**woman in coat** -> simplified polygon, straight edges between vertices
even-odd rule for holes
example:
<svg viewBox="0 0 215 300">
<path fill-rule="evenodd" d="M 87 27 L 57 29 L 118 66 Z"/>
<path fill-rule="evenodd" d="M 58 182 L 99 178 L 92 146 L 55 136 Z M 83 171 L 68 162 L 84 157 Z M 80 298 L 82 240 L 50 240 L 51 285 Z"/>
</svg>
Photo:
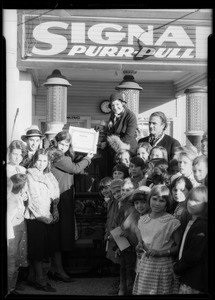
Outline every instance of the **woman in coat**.
<svg viewBox="0 0 215 300">
<path fill-rule="evenodd" d="M 125 98 L 123 94 L 119 92 L 116 92 L 110 95 L 110 104 L 111 112 L 110 117 L 107 123 L 106 131 L 107 140 L 102 142 L 101 143 L 101 149 L 103 149 L 103 155 L 106 156 L 108 170 L 106 171 L 110 177 L 114 164 L 114 158 L 115 154 L 128 150 L 129 150 L 132 156 L 136 155 L 138 144 L 135 135 L 136 130 L 137 126 L 137 119 L 135 115 L 131 110 L 126 107 L 126 102 Z"/>
<path fill-rule="evenodd" d="M 73 163 L 73 154 L 71 142 L 71 136 L 68 131 L 60 131 L 55 137 L 50 148 L 53 150 L 52 155 L 52 172 L 56 178 L 59 184 L 60 192 L 60 200 L 58 205 L 59 215 L 59 222 L 53 224 L 56 238 L 56 251 L 54 257 L 52 261 L 52 266 L 48 276 L 52 279 L 59 280 L 65 282 L 72 282 L 71 278 L 65 273 L 62 263 L 62 252 L 67 252 L 73 250 L 75 238 L 75 216 L 74 212 L 75 208 L 74 193 L 74 174 L 78 174 L 88 166 L 91 162 L 93 155 L 92 153 L 88 153 L 82 160 L 77 163 Z"/>
</svg>

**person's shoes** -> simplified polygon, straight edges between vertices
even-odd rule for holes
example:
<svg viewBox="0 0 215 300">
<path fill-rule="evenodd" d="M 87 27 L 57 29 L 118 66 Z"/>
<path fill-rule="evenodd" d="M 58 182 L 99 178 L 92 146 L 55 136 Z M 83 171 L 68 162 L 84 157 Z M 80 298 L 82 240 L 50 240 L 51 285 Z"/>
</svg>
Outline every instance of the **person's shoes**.
<svg viewBox="0 0 215 300">
<path fill-rule="evenodd" d="M 56 272 L 53 274 L 53 275 L 55 279 L 53 280 L 60 281 L 68 283 L 70 282 L 74 282 L 76 281 L 69 277 L 66 277 Z"/>
<path fill-rule="evenodd" d="M 48 283 L 47 282 L 46 288 L 47 286 L 47 291 L 51 292 L 55 292 L 58 291 L 54 288 Z"/>
<path fill-rule="evenodd" d="M 35 283 L 35 281 L 31 280 L 28 279 L 26 282 L 26 284 L 32 287 L 34 287 Z"/>
<path fill-rule="evenodd" d="M 57 281 L 55 275 L 56 274 L 50 271 L 48 271 L 47 274 L 48 279 Z"/>
<path fill-rule="evenodd" d="M 116 290 L 116 289 L 109 292 L 108 291 L 108 295 L 118 295 L 118 289 Z"/>
<path fill-rule="evenodd" d="M 10 295 L 19 295 L 21 294 L 17 291 L 15 290 L 17 289 L 14 289 L 10 291 L 9 294 Z"/>
<path fill-rule="evenodd" d="M 123 296 L 127 294 L 123 291 L 121 290 L 119 290 L 118 294 L 119 296 Z"/>
<path fill-rule="evenodd" d="M 36 282 L 31 282 L 32 287 L 36 288 L 35 289 L 47 292 L 56 292 L 56 289 L 54 288 L 48 283 L 45 285 L 40 284 L 39 282 L 35 281 Z"/>
<path fill-rule="evenodd" d="M 17 283 L 16 286 L 15 290 L 20 291 L 26 290 L 25 289 L 25 288 L 24 284 L 20 282 L 21 283 Z"/>
</svg>

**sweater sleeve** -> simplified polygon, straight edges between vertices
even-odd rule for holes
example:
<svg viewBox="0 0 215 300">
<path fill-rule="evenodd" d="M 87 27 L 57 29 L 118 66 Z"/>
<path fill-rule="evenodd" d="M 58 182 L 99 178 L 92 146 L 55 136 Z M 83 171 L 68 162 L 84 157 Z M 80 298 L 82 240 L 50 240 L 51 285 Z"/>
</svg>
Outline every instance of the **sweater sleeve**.
<svg viewBox="0 0 215 300">
<path fill-rule="evenodd" d="M 59 169 L 64 172 L 73 174 L 77 174 L 79 173 L 87 167 L 91 162 L 91 161 L 88 157 L 84 157 L 80 162 L 76 163 L 74 163 L 70 157 L 64 156 L 62 159 L 54 164 L 57 169 Z"/>
</svg>

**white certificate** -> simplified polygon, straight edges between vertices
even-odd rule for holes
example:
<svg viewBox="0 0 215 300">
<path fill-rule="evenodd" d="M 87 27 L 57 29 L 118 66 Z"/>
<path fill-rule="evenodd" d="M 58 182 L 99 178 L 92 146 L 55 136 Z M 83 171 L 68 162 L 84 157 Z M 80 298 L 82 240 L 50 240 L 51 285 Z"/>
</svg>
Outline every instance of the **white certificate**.
<svg viewBox="0 0 215 300">
<path fill-rule="evenodd" d="M 120 236 L 120 235 L 122 232 L 122 230 L 120 226 L 118 227 L 117 227 L 111 231 L 110 232 L 118 246 L 121 251 L 122 251 L 130 246 L 130 244 L 126 237 Z"/>
<path fill-rule="evenodd" d="M 99 134 L 99 132 L 92 129 L 77 127 L 70 126 L 69 129 L 69 133 L 71 134 L 72 140 L 73 149 L 74 151 L 87 153 L 92 152 L 96 155 L 97 149 Z"/>
</svg>

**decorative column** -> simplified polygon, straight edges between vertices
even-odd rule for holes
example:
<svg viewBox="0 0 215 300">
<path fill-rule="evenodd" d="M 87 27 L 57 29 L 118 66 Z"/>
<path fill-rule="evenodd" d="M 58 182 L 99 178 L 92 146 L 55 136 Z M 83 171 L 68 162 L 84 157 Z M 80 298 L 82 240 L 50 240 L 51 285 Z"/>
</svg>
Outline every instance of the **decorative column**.
<svg viewBox="0 0 215 300">
<path fill-rule="evenodd" d="M 139 92 L 143 89 L 139 85 L 135 80 L 133 74 L 136 74 L 136 71 L 123 71 L 123 72 L 125 75 L 122 82 L 114 89 L 119 90 L 124 94 L 124 95 L 127 102 L 126 106 L 135 114 L 138 119 L 139 109 Z"/>
<path fill-rule="evenodd" d="M 202 137 L 205 131 L 207 131 L 207 91 L 205 88 L 198 86 L 194 86 L 185 90 L 186 98 L 186 133 L 185 133 L 190 142 L 200 151 Z"/>
<path fill-rule="evenodd" d="M 47 140 L 50 141 L 56 134 L 62 130 L 64 125 L 67 121 L 67 87 L 71 85 L 64 76 L 63 76 L 59 70 L 54 70 L 51 75 L 47 77 L 46 81 L 44 84 L 47 88 L 47 130 L 45 133 Z"/>
</svg>

